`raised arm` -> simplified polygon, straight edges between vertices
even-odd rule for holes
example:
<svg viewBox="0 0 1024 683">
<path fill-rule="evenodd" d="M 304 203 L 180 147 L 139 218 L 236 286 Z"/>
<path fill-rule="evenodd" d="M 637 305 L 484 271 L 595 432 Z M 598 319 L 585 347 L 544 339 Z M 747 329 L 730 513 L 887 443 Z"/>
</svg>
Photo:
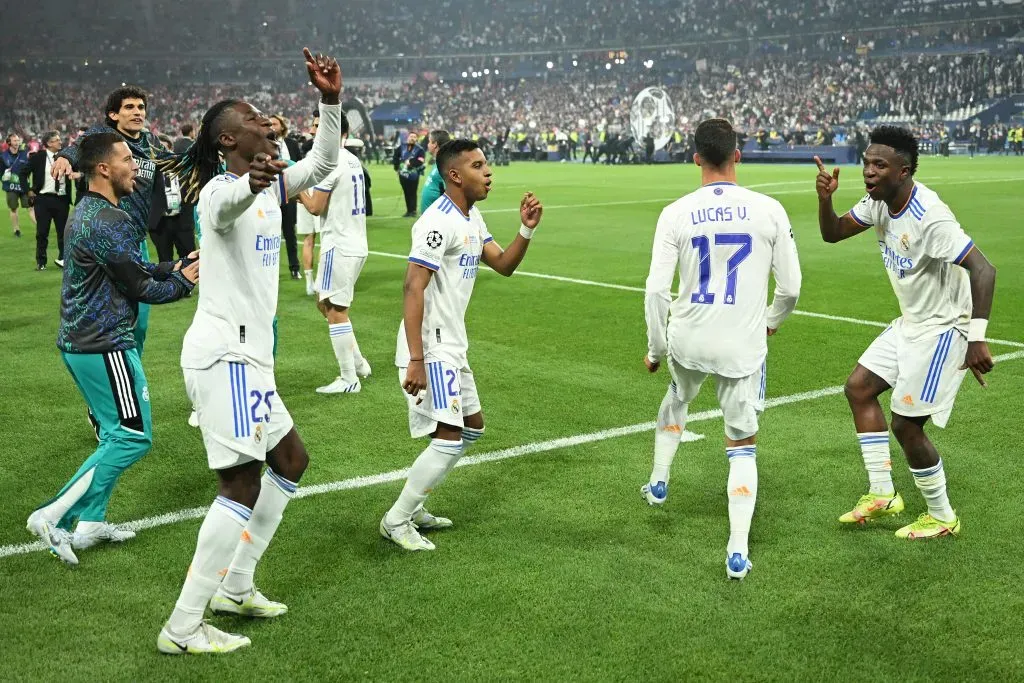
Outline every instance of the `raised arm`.
<svg viewBox="0 0 1024 683">
<path fill-rule="evenodd" d="M 826 169 L 820 158 L 816 156 L 814 158 L 818 168 L 816 186 L 819 202 L 818 216 L 819 220 L 819 226 L 823 240 L 830 243 L 835 243 L 846 239 L 862 232 L 873 226 L 869 223 L 856 220 L 853 213 L 849 212 L 841 216 L 836 215 L 833 205 L 832 196 L 838 188 L 838 180 L 840 169 L 836 166 L 830 174 Z"/>
<path fill-rule="evenodd" d="M 521 263 L 529 246 L 534 232 L 542 217 L 543 207 L 539 200 L 531 192 L 527 192 L 521 201 L 520 212 L 522 224 L 519 233 L 507 249 L 502 249 L 493 239 L 486 241 L 483 246 L 482 259 L 485 264 L 500 274 L 507 277 L 511 276 Z"/>
<path fill-rule="evenodd" d="M 655 372 L 667 354 L 667 329 L 671 296 L 671 286 L 679 265 L 679 256 L 680 250 L 673 219 L 663 211 L 659 219 L 655 233 L 650 270 L 645 286 L 645 313 L 648 335 L 648 350 L 645 362 L 650 372 Z"/>
<path fill-rule="evenodd" d="M 283 184 L 281 195 L 282 201 L 294 196 L 324 180 L 337 166 L 341 146 L 340 119 L 342 114 L 339 96 L 342 85 L 342 77 L 340 67 L 335 59 L 318 54 L 315 58 L 308 49 L 303 49 L 310 81 L 321 93 L 319 127 L 309 154 L 302 160 L 282 172 Z"/>
</svg>

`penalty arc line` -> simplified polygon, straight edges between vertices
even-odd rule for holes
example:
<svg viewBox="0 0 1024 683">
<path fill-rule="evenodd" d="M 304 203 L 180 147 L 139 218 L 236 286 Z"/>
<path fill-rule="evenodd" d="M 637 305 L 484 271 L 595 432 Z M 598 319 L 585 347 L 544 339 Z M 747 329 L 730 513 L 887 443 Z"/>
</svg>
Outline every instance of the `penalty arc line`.
<svg viewBox="0 0 1024 683">
<path fill-rule="evenodd" d="M 455 466 L 465 467 L 529 455 L 651 431 L 656 423 L 652 421 L 589 433 L 522 445 L 462 458 Z M 407 476 L 408 468 L 389 472 L 298 488 L 295 498 L 300 498 L 340 491 L 362 488 L 402 480 Z M 121 528 L 139 531 L 205 517 L 209 507 L 197 507 L 145 518 L 119 525 Z M 766 409 L 842 394 L 845 387 L 841 385 L 773 398 L 766 401 Z M 46 546 L 39 542 L 0 546 L 0 559 L 45 550 Z M 688 419 L 688 424 L 716 419 L 722 416 L 720 408 L 692 414 Z M 1024 351 L 1017 351 L 994 357 L 997 363 L 1024 358 Z M 701 439 L 703 435 L 684 432 L 683 441 L 695 441 Z"/>
<path fill-rule="evenodd" d="M 517 270 L 514 275 L 596 287 L 633 292 L 644 293 L 645 289 L 641 287 L 611 283 L 554 275 Z M 880 328 L 888 327 L 890 323 L 886 322 L 866 320 L 850 317 L 833 315 L 815 312 L 799 310 L 794 310 L 793 315 L 803 316 Z M 1024 342 L 989 338 L 987 343 L 1018 348 L 1024 348 Z M 389 258 L 407 260 L 408 256 L 394 253 L 375 251 L 369 251 L 368 254 Z M 483 272 L 493 272 L 488 269 Z"/>
</svg>

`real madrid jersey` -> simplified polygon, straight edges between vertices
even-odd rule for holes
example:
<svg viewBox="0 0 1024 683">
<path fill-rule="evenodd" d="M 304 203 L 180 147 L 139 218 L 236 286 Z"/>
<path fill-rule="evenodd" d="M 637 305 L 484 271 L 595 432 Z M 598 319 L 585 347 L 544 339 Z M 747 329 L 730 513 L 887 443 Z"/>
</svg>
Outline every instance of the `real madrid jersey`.
<svg viewBox="0 0 1024 683">
<path fill-rule="evenodd" d="M 270 187 L 255 195 L 251 192 L 248 174 L 239 177 L 229 173 L 215 177 L 202 188 L 197 205 L 197 217 L 202 229 L 200 265 L 201 288 L 196 314 L 184 338 L 181 360 L 183 368 L 204 369 L 221 360 L 246 362 L 266 371 L 273 371 L 273 320 L 277 308 L 281 233 L 281 205 L 290 197 L 324 179 L 337 165 L 341 106 L 320 104 L 320 125 L 310 156 L 284 170 Z"/>
<path fill-rule="evenodd" d="M 959 266 L 975 244 L 965 233 L 947 205 L 940 200 L 935 192 L 916 182 L 907 204 L 896 214 L 891 213 L 885 202 L 873 200 L 867 195 L 848 212 L 851 218 L 861 225 L 874 227 L 882 259 L 900 306 L 905 337 L 915 339 L 943 333 L 951 327 L 956 327 L 966 334 L 972 308 L 969 274 Z"/>
<path fill-rule="evenodd" d="M 329 176 L 314 187 L 315 191 L 331 193 L 326 210 L 321 217 L 321 251 L 333 249 L 343 256 L 366 257 L 368 253 L 366 221 L 365 181 L 361 163 L 357 157 L 343 148 L 339 156 L 338 166 Z"/>
<path fill-rule="evenodd" d="M 795 307 L 801 286 L 801 274 L 795 242 L 787 214 L 779 202 L 767 196 L 727 182 L 707 184 L 663 209 L 657 225 L 650 272 L 646 285 L 645 303 L 650 359 L 661 360 L 668 351 L 676 362 L 690 369 L 735 378 L 746 377 L 760 369 L 767 355 L 766 328 L 777 328 Z M 766 310 L 769 277 L 773 273 L 777 282 L 771 310 Z M 676 271 L 679 275 L 679 296 L 670 304 L 670 288 Z"/>
<path fill-rule="evenodd" d="M 416 222 L 412 229 L 412 246 L 408 261 L 434 272 L 424 294 L 424 309 L 422 335 L 425 357 L 443 359 L 460 367 L 468 365 L 467 353 L 469 344 L 465 324 L 465 315 L 474 287 L 484 245 L 493 240 L 478 209 L 471 208 L 468 215 L 464 215 L 448 196 L 443 194 Z M 396 354 L 396 365 L 403 368 L 409 364 L 409 354 L 403 322 L 399 330 Z"/>
</svg>

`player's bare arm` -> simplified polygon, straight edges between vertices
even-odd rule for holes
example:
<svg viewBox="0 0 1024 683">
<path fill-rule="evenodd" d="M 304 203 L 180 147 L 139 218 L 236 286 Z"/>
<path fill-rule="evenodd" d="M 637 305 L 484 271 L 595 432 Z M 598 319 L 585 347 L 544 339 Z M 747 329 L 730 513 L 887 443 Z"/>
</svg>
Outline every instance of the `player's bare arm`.
<svg viewBox="0 0 1024 683">
<path fill-rule="evenodd" d="M 316 191 L 311 190 L 301 192 L 295 197 L 311 215 L 320 216 L 327 208 L 331 194 L 330 192 Z"/>
<path fill-rule="evenodd" d="M 508 248 L 503 250 L 496 242 L 492 241 L 484 245 L 482 256 L 484 263 L 503 276 L 509 277 L 514 273 L 522 261 L 532 238 L 532 231 L 536 229 L 541 219 L 543 211 L 543 206 L 533 193 L 527 192 L 521 200 L 520 211 L 522 226 L 520 232 Z"/>
<path fill-rule="evenodd" d="M 982 375 L 993 370 L 994 362 L 984 337 L 984 329 L 990 316 L 996 277 L 996 269 L 978 248 L 974 247 L 960 263 L 969 273 L 973 305 L 971 327 L 968 337 L 968 347 L 964 364 L 960 369 L 970 369 L 977 380 L 982 386 L 988 386 Z"/>
<path fill-rule="evenodd" d="M 417 396 L 427 388 L 427 381 L 424 360 L 423 340 L 421 335 L 424 311 L 424 294 L 433 274 L 432 270 L 410 262 L 408 266 L 404 287 L 404 301 L 403 314 L 406 338 L 410 356 L 403 388 L 410 395 Z"/>
<path fill-rule="evenodd" d="M 835 212 L 832 200 L 833 195 L 838 188 L 840 169 L 836 167 L 829 173 L 820 158 L 816 156 L 814 158 L 818 168 L 818 173 L 816 181 L 816 189 L 819 201 L 819 226 L 824 242 L 835 243 L 841 241 L 867 230 L 869 226 L 860 225 L 848 214 L 839 217 Z"/>
</svg>

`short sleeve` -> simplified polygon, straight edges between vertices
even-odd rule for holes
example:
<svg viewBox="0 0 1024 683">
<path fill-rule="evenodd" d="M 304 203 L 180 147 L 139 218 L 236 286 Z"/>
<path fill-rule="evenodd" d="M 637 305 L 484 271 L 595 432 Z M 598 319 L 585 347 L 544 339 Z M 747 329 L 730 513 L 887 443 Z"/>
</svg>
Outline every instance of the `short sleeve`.
<svg viewBox="0 0 1024 683">
<path fill-rule="evenodd" d="M 420 220 L 414 226 L 412 234 L 412 248 L 408 259 L 410 263 L 419 265 L 435 272 L 439 270 L 444 256 L 450 245 L 454 234 L 450 227 L 441 222 Z"/>
<path fill-rule="evenodd" d="M 855 222 L 864 227 L 872 227 L 875 225 L 874 208 L 874 203 L 867 194 L 858 203 L 847 212 Z"/>
<path fill-rule="evenodd" d="M 926 212 L 923 221 L 923 226 L 924 252 L 930 257 L 958 265 L 962 263 L 974 246 L 973 240 L 966 234 L 948 207 L 943 204 L 931 206 Z"/>
</svg>

